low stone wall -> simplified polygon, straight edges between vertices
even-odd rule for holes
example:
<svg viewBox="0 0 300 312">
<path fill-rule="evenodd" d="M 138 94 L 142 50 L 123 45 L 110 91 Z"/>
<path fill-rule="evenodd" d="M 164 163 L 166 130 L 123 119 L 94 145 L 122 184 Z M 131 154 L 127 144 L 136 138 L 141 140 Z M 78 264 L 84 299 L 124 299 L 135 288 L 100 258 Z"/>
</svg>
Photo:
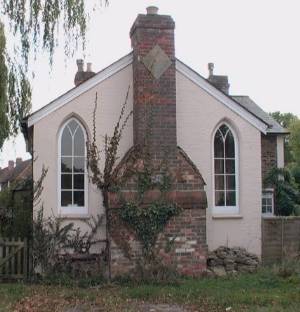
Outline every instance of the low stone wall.
<svg viewBox="0 0 300 312">
<path fill-rule="evenodd" d="M 244 272 L 250 273 L 254 272 L 257 268 L 259 264 L 259 258 L 255 254 L 249 253 L 246 249 L 239 247 L 230 248 L 228 247 L 222 246 L 208 254 L 207 262 L 208 272 L 218 276 L 222 276 L 227 274 L 242 273 L 246 273 Z"/>
<path fill-rule="evenodd" d="M 262 220 L 262 260 L 264 264 L 269 264 L 281 261 L 287 259 L 300 258 L 300 217 L 264 217 Z"/>
<path fill-rule="evenodd" d="M 55 269 L 57 273 L 61 272 L 70 274 L 74 278 L 85 278 L 98 277 L 102 277 L 106 275 L 106 269 L 107 265 L 105 261 L 106 261 L 104 254 L 67 254 L 59 256 Z"/>
</svg>

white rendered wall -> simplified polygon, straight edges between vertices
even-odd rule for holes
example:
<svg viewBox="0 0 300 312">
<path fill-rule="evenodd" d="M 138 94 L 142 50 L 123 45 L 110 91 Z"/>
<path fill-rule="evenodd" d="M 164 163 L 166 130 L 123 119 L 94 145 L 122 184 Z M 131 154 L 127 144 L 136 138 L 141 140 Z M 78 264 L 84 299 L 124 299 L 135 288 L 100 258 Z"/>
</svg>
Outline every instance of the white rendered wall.
<svg viewBox="0 0 300 312">
<path fill-rule="evenodd" d="M 98 142 L 98 146 L 103 147 L 103 138 L 105 134 L 111 135 L 118 119 L 120 115 L 121 107 L 124 102 L 128 87 L 131 86 L 128 103 L 125 114 L 132 110 L 133 97 L 132 96 L 132 67 L 130 65 L 125 68 L 86 92 L 77 97 L 67 104 L 38 121 L 34 126 L 34 140 L 33 145 L 35 162 L 33 168 L 34 181 L 38 180 L 41 174 L 43 165 L 49 170 L 43 184 L 44 190 L 41 196 L 41 204 L 34 208 L 37 210 L 43 203 L 45 217 L 50 216 L 58 217 L 58 148 L 58 138 L 59 130 L 66 120 L 72 116 L 77 117 L 86 129 L 87 135 L 91 138 L 94 104 L 96 92 L 98 93 L 98 107 L 96 117 L 96 129 Z M 75 223 L 76 227 L 81 226 L 84 232 L 87 228 L 82 220 L 87 218 L 92 215 L 103 214 L 103 208 L 101 195 L 98 189 L 90 182 L 88 186 L 88 215 L 75 215 L 61 216 Z M 119 155 L 121 158 L 133 144 L 132 118 L 131 118 L 124 132 L 119 148 Z M 105 232 L 103 227 L 102 235 L 104 238 Z"/>
<path fill-rule="evenodd" d="M 260 131 L 255 128 L 250 124 L 199 87 L 182 74 L 177 71 L 177 131 L 178 145 L 182 147 L 199 169 L 206 183 L 206 190 L 208 202 L 207 215 L 207 234 L 208 246 L 211 251 L 221 245 L 230 246 L 240 246 L 260 256 L 261 253 L 261 137 Z M 239 166 L 238 171 L 239 177 L 239 213 L 234 215 L 214 215 L 212 207 L 213 199 L 213 192 L 212 188 L 213 178 L 212 166 L 213 152 L 212 143 L 215 127 L 223 120 L 231 125 L 238 137 L 238 142 Z"/>
</svg>

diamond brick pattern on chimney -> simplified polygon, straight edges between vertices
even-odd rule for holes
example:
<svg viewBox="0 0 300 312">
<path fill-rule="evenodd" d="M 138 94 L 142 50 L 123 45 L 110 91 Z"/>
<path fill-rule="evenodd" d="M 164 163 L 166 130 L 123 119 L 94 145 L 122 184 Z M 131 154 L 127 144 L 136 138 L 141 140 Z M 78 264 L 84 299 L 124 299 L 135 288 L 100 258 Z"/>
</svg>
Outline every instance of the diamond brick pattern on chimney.
<svg viewBox="0 0 300 312">
<path fill-rule="evenodd" d="M 176 78 L 175 59 L 174 32 L 175 24 L 173 20 L 170 16 L 166 15 L 148 14 L 147 15 L 139 14 L 131 29 L 130 33 L 133 52 L 133 71 L 134 105 L 133 111 L 134 145 L 140 145 L 144 144 L 147 133 L 147 144 L 150 148 L 150 153 L 157 159 L 163 159 L 166 154 L 169 161 L 175 160 L 176 156 L 177 141 L 176 134 Z"/>
<path fill-rule="evenodd" d="M 176 262 L 176 270 L 181 274 L 199 277 L 206 268 L 207 245 L 206 236 L 206 212 L 207 202 L 204 187 L 205 183 L 199 171 L 187 154 L 177 144 L 176 115 L 176 78 L 174 36 L 175 23 L 170 16 L 157 14 L 157 8 L 151 7 L 147 9 L 147 15 L 139 15 L 132 26 L 130 34 L 133 50 L 133 129 L 134 145 L 125 155 L 116 168 L 115 175 L 122 178 L 128 168 L 143 168 L 145 161 L 141 147 L 146 147 L 145 152 L 150 152 L 151 164 L 158 167 L 157 171 L 161 170 L 160 165 L 166 161 L 168 170 L 172 176 L 172 186 L 170 191 L 165 194 L 166 198 L 180 206 L 183 210 L 178 216 L 171 218 L 159 236 L 155 248 L 158 258 L 166 265 Z M 137 238 L 121 223 L 117 223 L 111 226 L 111 253 L 110 253 L 112 276 L 116 276 L 130 272 L 134 269 L 141 254 L 141 246 Z M 138 194 L 138 186 L 136 177 L 130 175 L 121 187 L 122 199 L 131 202 Z M 110 212 L 113 219 L 122 207 L 119 196 L 113 192 L 109 192 L 108 197 Z M 148 205 L 158 200 L 161 192 L 155 188 L 145 192 L 143 196 L 143 209 L 147 209 Z M 167 253 L 165 246 L 169 244 L 170 238 L 177 238 L 171 251 Z M 125 239 L 129 243 L 130 257 L 122 248 L 122 243 Z M 160 177 L 160 172 L 154 171 L 151 178 L 156 179 Z"/>
</svg>

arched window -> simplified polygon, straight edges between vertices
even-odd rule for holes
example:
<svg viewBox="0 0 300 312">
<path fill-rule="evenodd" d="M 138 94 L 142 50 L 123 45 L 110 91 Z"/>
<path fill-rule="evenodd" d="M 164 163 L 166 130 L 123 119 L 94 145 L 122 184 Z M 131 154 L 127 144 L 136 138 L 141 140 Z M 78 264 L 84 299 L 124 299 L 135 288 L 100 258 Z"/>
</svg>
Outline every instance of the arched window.
<svg viewBox="0 0 300 312">
<path fill-rule="evenodd" d="M 86 134 L 84 128 L 75 118 L 70 118 L 64 125 L 61 130 L 59 144 L 59 188 L 60 212 L 64 214 L 82 214 L 87 213 L 87 180 L 86 157 Z"/>
<path fill-rule="evenodd" d="M 226 124 L 222 124 L 215 133 L 214 138 L 214 212 L 219 213 L 238 213 L 237 201 L 238 199 L 237 192 L 237 155 L 236 140 L 233 132 Z"/>
</svg>

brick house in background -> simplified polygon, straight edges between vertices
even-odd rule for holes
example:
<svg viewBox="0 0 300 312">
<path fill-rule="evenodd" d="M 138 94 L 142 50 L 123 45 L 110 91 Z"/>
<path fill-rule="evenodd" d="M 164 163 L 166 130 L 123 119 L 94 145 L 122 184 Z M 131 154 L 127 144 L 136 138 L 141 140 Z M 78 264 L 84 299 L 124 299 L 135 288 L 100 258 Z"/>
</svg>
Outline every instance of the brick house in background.
<svg viewBox="0 0 300 312">
<path fill-rule="evenodd" d="M 15 163 L 12 159 L 8 162 L 8 166 L 4 168 L 0 168 L 0 191 L 4 190 L 6 188 L 15 183 L 21 182 L 32 178 L 32 163 L 31 159 L 23 161 L 22 158 L 16 158 L 16 162 Z"/>
<path fill-rule="evenodd" d="M 213 64 L 209 63 L 209 75 L 207 79 L 176 58 L 174 43 L 175 23 L 169 15 L 158 15 L 156 7 L 149 7 L 146 15 L 139 14 L 131 29 L 130 34 L 133 51 L 98 73 L 93 73 L 90 66 L 84 71 L 83 61 L 77 61 L 78 71 L 75 78 L 75 87 L 28 117 L 26 136 L 34 156 L 33 173 L 35 181 L 40 177 L 43 165 L 49 168 L 44 184 L 42 199 L 45 215 L 53 215 L 74 222 L 84 231 L 87 225 L 82 221 L 98 213 L 102 200 L 101 195 L 95 186 L 89 181 L 85 164 L 86 152 L 85 142 L 91 135 L 95 93 L 99 95 L 101 109 L 97 111 L 96 120 L 99 147 L 103 144 L 101 135 L 111 134 L 119 116 L 121 107 L 129 85 L 130 89 L 127 111 L 133 110 L 133 118 L 125 130 L 119 148 L 120 163 L 125 162 L 132 147 L 140 143 L 145 135 L 145 124 L 143 120 L 148 104 L 152 110 L 152 129 L 150 137 L 153 159 L 162 159 L 165 150 L 169 150 L 168 157 L 171 170 L 176 177 L 173 194 L 174 198 L 184 209 L 181 215 L 171 220 L 163 233 L 165 238 L 176 236 L 172 257 L 181 273 L 197 275 L 205 268 L 207 249 L 212 250 L 221 245 L 244 247 L 251 252 L 261 255 L 261 212 L 272 214 L 274 210 L 272 189 L 264 189 L 263 179 L 271 167 L 284 167 L 284 137 L 287 132 L 247 96 L 234 96 L 229 93 L 228 77 L 214 74 Z M 111 255 L 113 274 L 127 272 L 133 264 L 113 242 Z M 98 235 L 105 239 L 105 228 Z M 110 208 L 115 208 L 112 200 Z"/>
</svg>

